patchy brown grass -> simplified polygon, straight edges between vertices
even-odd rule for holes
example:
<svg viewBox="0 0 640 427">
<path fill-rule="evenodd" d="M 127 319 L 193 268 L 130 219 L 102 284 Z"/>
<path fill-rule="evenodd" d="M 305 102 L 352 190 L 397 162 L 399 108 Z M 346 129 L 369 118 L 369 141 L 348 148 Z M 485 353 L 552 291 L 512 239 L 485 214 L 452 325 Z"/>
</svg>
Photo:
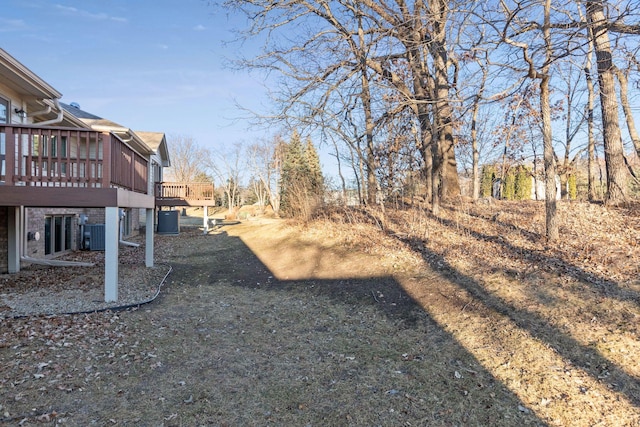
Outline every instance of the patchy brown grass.
<svg viewBox="0 0 640 427">
<path fill-rule="evenodd" d="M 196 229 L 173 236 L 158 236 L 156 258 L 175 268 L 159 300 L 141 309 L 115 313 L 6 319 L 0 326 L 0 425 L 207 425 L 230 426 L 261 425 L 447 426 L 480 425 L 634 426 L 640 424 L 639 307 L 640 216 L 637 209 L 611 209 L 589 204 L 560 204 L 562 241 L 550 244 L 541 237 L 544 220 L 542 205 L 535 203 L 502 203 L 479 205 L 464 202 L 446 207 L 438 219 L 418 207 L 380 213 L 361 210 L 330 211 L 323 218 L 298 226 L 275 220 L 247 221 L 203 235 Z"/>
<path fill-rule="evenodd" d="M 391 212 L 388 216 L 388 231 L 403 241 L 425 261 L 425 274 L 436 274 L 438 278 L 404 277 L 399 279 L 404 289 L 447 331 L 478 359 L 480 363 L 546 423 L 557 425 L 635 425 L 639 423 L 638 410 L 640 403 L 640 366 L 637 362 L 640 346 L 638 330 L 640 291 L 640 213 L 636 208 L 610 209 L 595 205 L 563 202 L 559 208 L 561 241 L 550 243 L 543 238 L 544 212 L 541 203 L 501 203 L 492 206 L 463 203 L 448 207 L 440 218 L 433 218 L 426 212 L 414 209 Z"/>
</svg>

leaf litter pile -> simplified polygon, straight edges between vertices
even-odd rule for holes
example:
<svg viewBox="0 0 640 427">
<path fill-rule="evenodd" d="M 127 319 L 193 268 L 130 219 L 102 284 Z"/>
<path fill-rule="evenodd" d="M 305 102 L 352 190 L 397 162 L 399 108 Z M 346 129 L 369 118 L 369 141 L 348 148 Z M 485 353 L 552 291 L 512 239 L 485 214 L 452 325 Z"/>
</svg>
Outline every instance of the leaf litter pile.
<svg viewBox="0 0 640 427">
<path fill-rule="evenodd" d="M 154 302 L 130 310 L 1 319 L 0 327 L 0 425 L 259 426 L 269 425 L 354 426 L 544 426 L 632 426 L 640 424 L 640 376 L 638 323 L 640 319 L 640 214 L 637 207 L 616 209 L 581 203 L 559 204 L 561 240 L 545 242 L 543 204 L 497 202 L 490 204 L 461 203 L 444 208 L 438 218 L 417 207 L 381 211 L 333 210 L 303 226 L 265 219 L 220 227 L 206 235 L 196 229 L 184 229 L 179 236 L 156 236 L 156 260 L 174 268 Z M 39 281 L 43 293 L 59 292 L 51 272 Z M 148 286 L 159 279 L 149 275 Z M 10 292 L 5 282 L 0 293 Z"/>
</svg>

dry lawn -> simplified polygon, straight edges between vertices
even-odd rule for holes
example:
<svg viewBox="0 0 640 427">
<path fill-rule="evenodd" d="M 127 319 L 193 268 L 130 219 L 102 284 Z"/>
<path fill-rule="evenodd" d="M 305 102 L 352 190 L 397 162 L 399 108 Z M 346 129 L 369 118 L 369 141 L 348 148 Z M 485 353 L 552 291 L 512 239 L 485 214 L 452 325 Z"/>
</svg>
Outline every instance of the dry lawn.
<svg viewBox="0 0 640 427">
<path fill-rule="evenodd" d="M 156 258 L 174 267 L 159 299 L 137 310 L 79 315 L 3 319 L 0 324 L 0 425 L 245 426 L 281 425 L 302 426 L 640 426 L 640 337 L 637 329 L 640 318 L 640 209 L 615 209 L 579 203 L 560 204 L 562 241 L 550 244 L 541 237 L 544 223 L 543 206 L 537 203 L 497 203 L 489 205 L 462 202 L 447 207 L 437 219 L 421 208 L 387 209 L 385 216 L 375 211 L 335 210 L 302 227 L 275 220 L 254 220 L 221 227 L 204 236 L 197 228 L 174 236 L 157 236 Z"/>
</svg>

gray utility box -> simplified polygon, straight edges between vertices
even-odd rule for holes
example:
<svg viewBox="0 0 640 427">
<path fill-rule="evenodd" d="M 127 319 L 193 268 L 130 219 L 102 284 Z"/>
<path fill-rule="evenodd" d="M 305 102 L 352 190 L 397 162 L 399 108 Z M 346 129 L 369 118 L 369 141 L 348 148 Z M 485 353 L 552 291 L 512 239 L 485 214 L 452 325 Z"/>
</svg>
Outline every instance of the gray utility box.
<svg viewBox="0 0 640 427">
<path fill-rule="evenodd" d="M 162 211 L 158 211 L 157 234 L 179 234 L 179 210 L 174 210 Z"/>
</svg>

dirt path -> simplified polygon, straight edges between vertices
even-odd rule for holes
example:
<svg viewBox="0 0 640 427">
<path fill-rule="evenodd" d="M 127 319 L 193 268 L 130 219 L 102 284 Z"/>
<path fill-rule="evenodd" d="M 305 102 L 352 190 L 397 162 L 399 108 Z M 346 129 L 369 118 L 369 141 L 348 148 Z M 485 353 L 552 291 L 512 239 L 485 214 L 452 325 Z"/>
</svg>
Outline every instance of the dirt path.
<svg viewBox="0 0 640 427">
<path fill-rule="evenodd" d="M 160 299 L 135 311 L 77 316 L 7 320 L 2 326 L 0 353 L 0 425 L 34 425 L 62 423 L 69 425 L 185 426 L 314 426 L 487 425 L 498 426 L 563 424 L 563 420 L 553 420 L 543 409 L 564 404 L 570 416 L 585 410 L 580 398 L 600 406 L 587 416 L 603 425 L 629 425 L 634 405 L 615 399 L 616 395 L 575 371 L 566 390 L 575 390 L 578 379 L 587 389 L 585 393 L 539 401 L 540 386 L 526 381 L 515 385 L 505 371 L 526 369 L 526 361 L 514 356 L 521 346 L 531 356 L 549 357 L 549 364 L 564 363 L 534 338 L 521 333 L 509 318 L 489 312 L 501 306 L 482 308 L 492 301 L 472 303 L 471 284 L 462 289 L 453 278 L 425 267 L 419 257 L 405 257 L 391 249 L 351 243 L 349 235 L 335 230 L 289 228 L 277 221 L 249 222 L 223 227 L 206 236 L 197 230 L 181 232 L 180 236 L 158 236 L 157 258 L 174 266 Z M 545 375 L 564 376 L 569 368 L 561 365 L 562 372 L 551 370 Z"/>
</svg>

